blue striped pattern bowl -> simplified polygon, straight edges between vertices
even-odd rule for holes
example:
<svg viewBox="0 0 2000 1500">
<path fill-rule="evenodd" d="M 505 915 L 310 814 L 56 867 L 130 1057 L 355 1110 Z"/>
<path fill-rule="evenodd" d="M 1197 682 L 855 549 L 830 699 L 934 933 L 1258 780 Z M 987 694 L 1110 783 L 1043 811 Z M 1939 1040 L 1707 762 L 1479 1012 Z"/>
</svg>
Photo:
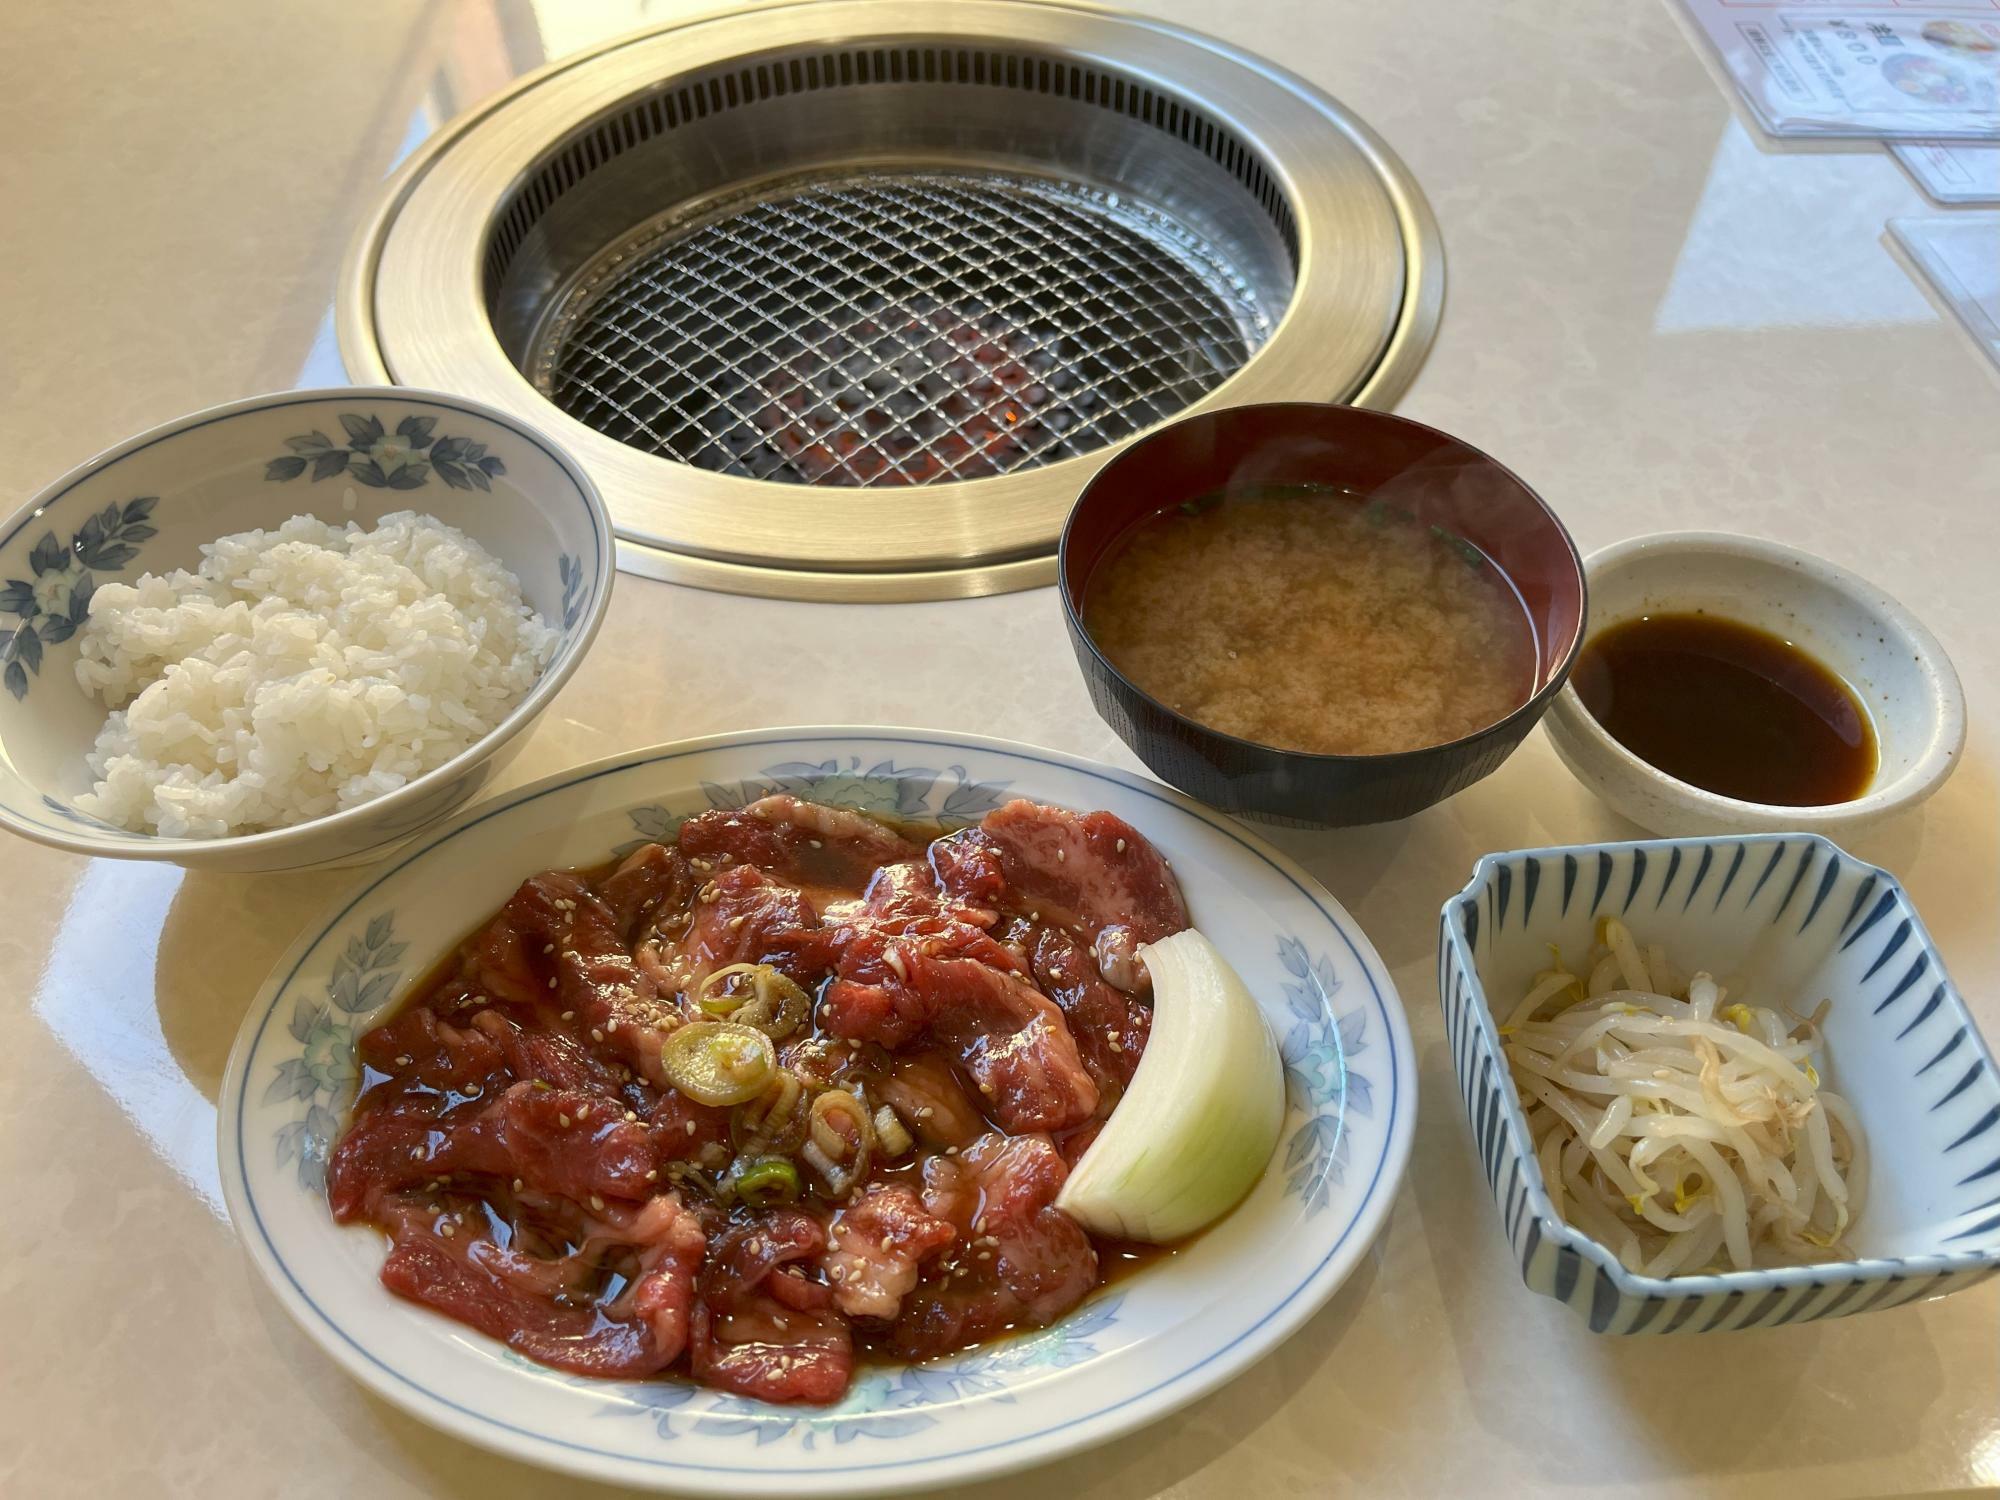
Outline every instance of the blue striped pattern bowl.
<svg viewBox="0 0 2000 1500">
<path fill-rule="evenodd" d="M 1529 1287 L 1574 1309 L 1594 1331 L 1616 1333 L 1703 1332 L 1796 1323 L 1896 1306 L 1966 1288 L 2000 1271 L 2000 1084 L 1993 1058 L 1900 884 L 1818 836 L 1769 834 L 1737 838 L 1663 840 L 1522 851 L 1487 856 L 1442 912 L 1439 983 L 1454 1067 L 1475 1144 L 1511 1250 Z M 1859 1114 L 1872 1158 L 1868 1199 L 1849 1237 L 1858 1259 L 1799 1267 L 1655 1278 L 1629 1273 L 1608 1249 L 1555 1217 L 1502 1051 L 1494 1011 L 1511 1008 L 1547 961 L 1551 942 L 1574 954 L 1589 951 L 1599 916 L 1620 916 L 1642 943 L 1658 943 L 1680 967 L 1730 976 L 1767 1005 L 1795 996 L 1805 1010 L 1830 997 L 1822 1071 Z"/>
</svg>

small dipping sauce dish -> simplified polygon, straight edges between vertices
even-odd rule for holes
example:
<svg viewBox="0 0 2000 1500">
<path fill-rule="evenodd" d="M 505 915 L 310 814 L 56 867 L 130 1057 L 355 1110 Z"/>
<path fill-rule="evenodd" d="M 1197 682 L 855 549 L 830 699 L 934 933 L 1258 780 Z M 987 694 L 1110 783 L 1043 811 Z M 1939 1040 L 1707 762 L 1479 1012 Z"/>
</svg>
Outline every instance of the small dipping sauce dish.
<svg viewBox="0 0 2000 1500">
<path fill-rule="evenodd" d="M 1965 739 L 1965 710 L 1959 681 L 1941 645 L 1908 610 L 1862 578 L 1810 554 L 1757 538 L 1691 531 L 1641 537 L 1606 548 L 1589 558 L 1589 630 L 1580 665 L 1548 716 L 1549 739 L 1570 769 L 1615 810 L 1653 832 L 1672 836 L 1801 830 L 1823 833 L 1851 830 L 1928 798 L 1956 768 Z"/>
<path fill-rule="evenodd" d="M 1238 816 L 1305 827 L 1361 824 L 1407 817 L 1487 775 L 1515 748 L 1560 689 L 1579 649 L 1584 611 L 1584 570 L 1568 534 L 1535 492 L 1491 457 L 1437 430 L 1382 411 L 1291 402 L 1209 411 L 1160 428 L 1117 455 L 1086 487 L 1063 530 L 1058 583 L 1072 644 L 1097 711 L 1152 771 L 1197 799 Z"/>
</svg>

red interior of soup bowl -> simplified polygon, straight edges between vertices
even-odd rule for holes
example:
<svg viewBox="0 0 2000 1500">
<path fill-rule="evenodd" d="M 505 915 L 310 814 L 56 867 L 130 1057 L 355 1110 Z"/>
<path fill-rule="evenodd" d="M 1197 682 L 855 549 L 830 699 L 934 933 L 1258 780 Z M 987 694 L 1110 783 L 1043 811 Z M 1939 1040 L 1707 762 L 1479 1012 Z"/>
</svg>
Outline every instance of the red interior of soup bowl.
<svg viewBox="0 0 2000 1500">
<path fill-rule="evenodd" d="M 1146 763 L 1171 783 L 1231 812 L 1306 824 L 1366 822 L 1407 815 L 1489 773 L 1532 727 L 1566 677 L 1579 647 L 1586 612 L 1582 559 L 1563 526 L 1530 487 L 1492 457 L 1434 428 L 1384 413 L 1346 406 L 1294 403 L 1226 409 L 1190 417 L 1157 430 L 1121 452 L 1086 487 L 1066 524 L 1058 576 L 1074 646 L 1098 710 Z M 1535 632 L 1536 676 L 1533 695 L 1504 719 L 1451 744 L 1375 756 L 1318 755 L 1257 745 L 1190 721 L 1141 691 L 1103 657 L 1082 625 L 1083 600 L 1093 573 L 1132 527 L 1159 509 L 1238 487 L 1293 484 L 1338 485 L 1386 502 L 1477 546 L 1517 590 Z"/>
</svg>

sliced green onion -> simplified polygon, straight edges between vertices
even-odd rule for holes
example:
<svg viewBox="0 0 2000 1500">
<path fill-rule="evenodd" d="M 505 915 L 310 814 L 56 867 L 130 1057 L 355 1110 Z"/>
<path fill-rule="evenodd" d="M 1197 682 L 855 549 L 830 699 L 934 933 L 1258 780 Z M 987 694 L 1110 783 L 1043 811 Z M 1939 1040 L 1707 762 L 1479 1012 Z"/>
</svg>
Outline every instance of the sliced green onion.
<svg viewBox="0 0 2000 1500">
<path fill-rule="evenodd" d="M 802 987 L 774 966 L 759 963 L 738 963 L 714 971 L 702 982 L 696 1004 L 710 1016 L 727 1016 L 741 1024 L 752 1026 L 779 1041 L 802 1029 L 811 1015 L 811 1000 Z"/>
<path fill-rule="evenodd" d="M 829 1089 L 816 1097 L 811 1108 L 810 1127 L 812 1138 L 829 1158 L 837 1162 L 856 1156 L 867 1147 L 871 1124 L 865 1108 L 855 1096 L 842 1089 Z"/>
<path fill-rule="evenodd" d="M 737 1106 L 731 1118 L 731 1136 L 740 1154 L 751 1156 L 794 1152 L 804 1139 L 806 1124 L 801 1104 L 804 1090 L 797 1076 L 790 1069 L 780 1068 L 770 1086 L 756 1098 Z"/>
<path fill-rule="evenodd" d="M 800 1154 L 821 1176 L 829 1193 L 837 1197 L 846 1194 L 866 1172 L 875 1133 L 864 1101 L 843 1089 L 829 1089 L 815 1097 L 809 1116 L 809 1136 Z"/>
<path fill-rule="evenodd" d="M 885 1104 L 876 1111 L 873 1122 L 875 1138 L 886 1157 L 900 1157 L 914 1145 L 913 1137 L 892 1108 Z"/>
<path fill-rule="evenodd" d="M 776 1054 L 769 1037 L 754 1028 L 723 1021 L 701 1021 L 682 1026 L 668 1037 L 659 1056 L 665 1080 L 689 1098 L 709 1106 L 736 1105 L 759 1096 L 770 1086 L 777 1073 Z"/>
<path fill-rule="evenodd" d="M 739 1167 L 731 1173 L 731 1181 L 736 1197 L 749 1206 L 761 1208 L 794 1202 L 800 1196 L 801 1184 L 797 1170 L 791 1162 L 781 1157 L 763 1157 L 744 1162 L 739 1159 Z"/>
</svg>

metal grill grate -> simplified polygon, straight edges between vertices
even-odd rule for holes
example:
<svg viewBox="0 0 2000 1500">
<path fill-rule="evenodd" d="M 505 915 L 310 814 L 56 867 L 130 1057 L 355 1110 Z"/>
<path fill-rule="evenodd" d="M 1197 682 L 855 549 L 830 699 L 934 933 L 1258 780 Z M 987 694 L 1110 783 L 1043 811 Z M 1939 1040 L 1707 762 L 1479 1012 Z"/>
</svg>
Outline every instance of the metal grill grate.
<svg viewBox="0 0 2000 1500">
<path fill-rule="evenodd" d="M 652 234 L 607 256 L 548 323 L 530 367 L 540 388 L 571 416 L 624 443 L 708 469 L 769 480 L 844 485 L 916 484 L 982 477 L 1085 453 L 1182 411 L 1241 367 L 1269 335 L 1269 319 L 1250 288 L 1166 215 L 1115 194 L 1030 177 L 925 172 L 825 180 Z"/>
</svg>

